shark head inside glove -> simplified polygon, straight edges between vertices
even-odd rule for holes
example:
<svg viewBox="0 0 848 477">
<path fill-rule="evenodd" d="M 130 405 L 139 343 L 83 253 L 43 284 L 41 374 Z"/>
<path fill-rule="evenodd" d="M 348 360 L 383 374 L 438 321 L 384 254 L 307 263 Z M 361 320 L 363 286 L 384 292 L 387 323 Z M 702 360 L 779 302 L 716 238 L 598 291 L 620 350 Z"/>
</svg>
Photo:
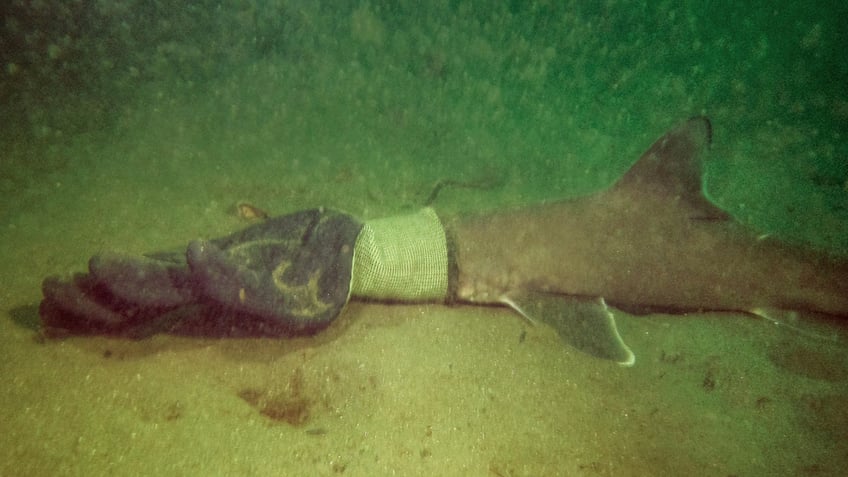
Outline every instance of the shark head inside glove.
<svg viewBox="0 0 848 477">
<path fill-rule="evenodd" d="M 161 332 L 210 336 L 284 336 L 313 333 L 326 327 L 340 314 L 351 295 L 372 299 L 400 301 L 442 301 L 448 296 L 449 260 L 445 231 L 434 211 L 428 208 L 414 214 L 363 223 L 346 214 L 326 209 L 312 209 L 274 218 L 219 239 L 190 241 L 185 253 L 159 253 L 141 257 L 107 254 L 91 257 L 88 274 L 79 274 L 69 279 L 47 277 L 42 286 L 44 297 L 39 310 L 47 335 L 86 334 L 106 334 L 138 338 Z"/>
<path fill-rule="evenodd" d="M 47 278 L 42 285 L 44 297 L 40 307 L 42 322 L 47 335 L 82 334 L 108 334 L 138 338 L 161 332 L 213 336 L 270 336 L 308 333 L 323 328 L 337 316 L 349 298 L 353 248 L 363 224 L 349 215 L 325 209 L 312 209 L 270 219 L 219 239 L 190 242 L 185 253 L 159 253 L 141 257 L 106 254 L 91 257 L 88 274 L 79 274 L 70 279 Z"/>
</svg>

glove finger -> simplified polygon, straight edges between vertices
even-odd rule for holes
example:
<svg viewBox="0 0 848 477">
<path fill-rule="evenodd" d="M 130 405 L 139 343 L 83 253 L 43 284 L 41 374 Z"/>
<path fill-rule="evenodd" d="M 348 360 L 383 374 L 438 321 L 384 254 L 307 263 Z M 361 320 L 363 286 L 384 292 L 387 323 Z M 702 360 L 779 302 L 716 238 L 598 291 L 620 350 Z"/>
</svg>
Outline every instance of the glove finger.
<svg viewBox="0 0 848 477">
<path fill-rule="evenodd" d="M 102 333 L 108 330 L 120 327 L 125 323 L 127 318 L 107 305 L 98 301 L 94 298 L 98 295 L 96 284 L 89 275 L 75 275 L 72 280 L 63 280 L 57 277 L 49 277 L 42 283 L 42 290 L 44 297 L 39 309 L 42 323 L 47 330 L 61 330 L 74 334 L 87 334 Z"/>
<path fill-rule="evenodd" d="M 109 253 L 92 256 L 89 262 L 90 272 L 96 282 L 102 285 L 116 298 L 124 302 L 142 307 L 171 308 L 187 304 L 193 300 L 189 273 L 187 267 L 164 262 L 146 257 L 135 257 Z"/>
<path fill-rule="evenodd" d="M 112 294 L 110 289 L 92 275 L 77 274 L 70 280 L 63 280 L 57 277 L 49 277 L 43 281 L 42 290 L 44 297 L 39 308 L 39 312 L 44 330 L 48 336 L 103 334 L 137 339 L 145 337 L 177 327 L 181 315 L 172 311 L 183 307 L 146 306 L 128 302 Z"/>
</svg>

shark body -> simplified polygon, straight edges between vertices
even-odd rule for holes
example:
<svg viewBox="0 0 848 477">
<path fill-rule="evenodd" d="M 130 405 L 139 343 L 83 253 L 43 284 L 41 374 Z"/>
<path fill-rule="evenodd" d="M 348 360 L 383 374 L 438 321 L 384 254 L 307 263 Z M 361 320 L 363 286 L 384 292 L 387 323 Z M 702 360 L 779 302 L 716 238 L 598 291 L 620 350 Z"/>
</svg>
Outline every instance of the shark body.
<svg viewBox="0 0 848 477">
<path fill-rule="evenodd" d="M 695 117 L 672 130 L 657 140 L 622 178 L 609 189 L 589 196 L 476 217 L 455 219 L 446 224 L 454 240 L 457 268 L 456 299 L 469 303 L 509 305 L 531 320 L 538 319 L 555 327 L 566 341 L 592 354 L 630 366 L 636 358 L 617 333 L 613 314 L 606 304 L 630 313 L 662 312 L 679 313 L 715 311 L 747 312 L 763 316 L 797 312 L 848 317 L 848 260 L 761 237 L 735 222 L 704 195 L 702 173 L 711 140 L 711 126 L 707 117 Z"/>
</svg>

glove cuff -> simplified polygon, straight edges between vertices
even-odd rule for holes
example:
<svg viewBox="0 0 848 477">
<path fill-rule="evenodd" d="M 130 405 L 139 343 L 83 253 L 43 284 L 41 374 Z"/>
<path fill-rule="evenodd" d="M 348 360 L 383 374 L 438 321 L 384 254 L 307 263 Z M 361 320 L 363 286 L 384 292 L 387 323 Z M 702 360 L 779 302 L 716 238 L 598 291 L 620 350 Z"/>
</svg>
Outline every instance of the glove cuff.
<svg viewBox="0 0 848 477">
<path fill-rule="evenodd" d="M 358 297 L 385 300 L 410 301 L 444 301 L 448 294 L 449 272 L 448 245 L 444 227 L 432 207 L 413 214 L 366 221 L 356 241 L 354 252 L 351 294 Z"/>
</svg>

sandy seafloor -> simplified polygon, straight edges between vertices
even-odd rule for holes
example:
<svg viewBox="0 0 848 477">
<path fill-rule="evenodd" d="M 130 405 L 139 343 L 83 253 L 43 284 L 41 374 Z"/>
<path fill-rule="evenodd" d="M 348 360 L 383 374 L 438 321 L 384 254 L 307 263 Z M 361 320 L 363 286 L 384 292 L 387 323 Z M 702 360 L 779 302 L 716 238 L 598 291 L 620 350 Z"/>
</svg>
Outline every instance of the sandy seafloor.
<svg viewBox="0 0 848 477">
<path fill-rule="evenodd" d="M 622 368 L 564 347 L 551 329 L 531 326 L 505 308 L 352 303 L 333 326 L 317 336 L 295 339 L 194 339 L 162 335 L 139 341 L 95 337 L 44 340 L 38 330 L 40 283 L 45 276 L 85 270 L 87 257 L 105 250 L 139 253 L 182 246 L 191 239 L 223 235 L 245 225 L 231 210 L 242 199 L 277 214 L 325 204 L 367 219 L 416 209 L 439 178 L 499 177 L 497 188 L 444 190 L 434 206 L 450 213 L 490 210 L 588 193 L 610 184 L 664 131 L 691 114 L 709 114 L 716 129 L 707 189 L 717 202 L 751 227 L 841 255 L 848 250 L 845 128 L 848 104 L 833 88 L 845 74 L 836 11 L 797 12 L 772 6 L 728 12 L 696 12 L 668 7 L 569 11 L 540 2 L 523 12 L 453 3 L 399 12 L 373 3 L 320 9 L 311 2 L 246 2 L 263 15 L 288 15 L 278 35 L 298 35 L 295 47 L 282 40 L 245 57 L 240 49 L 220 71 L 197 78 L 172 71 L 175 61 L 191 64 L 207 44 L 195 37 L 167 42 L 165 61 L 135 64 L 133 94 L 89 100 L 69 96 L 62 114 L 28 114 L 30 122 L 5 135 L 0 228 L 0 475 L 475 475 L 486 476 L 766 475 L 839 476 L 848 468 L 848 360 L 845 341 L 825 341 L 745 315 L 619 316 L 619 329 L 638 357 L 634 368 Z M 826 333 L 844 334 L 843 325 L 824 325 Z M 105 107 L 113 111 L 107 122 L 96 113 Z"/>
</svg>

